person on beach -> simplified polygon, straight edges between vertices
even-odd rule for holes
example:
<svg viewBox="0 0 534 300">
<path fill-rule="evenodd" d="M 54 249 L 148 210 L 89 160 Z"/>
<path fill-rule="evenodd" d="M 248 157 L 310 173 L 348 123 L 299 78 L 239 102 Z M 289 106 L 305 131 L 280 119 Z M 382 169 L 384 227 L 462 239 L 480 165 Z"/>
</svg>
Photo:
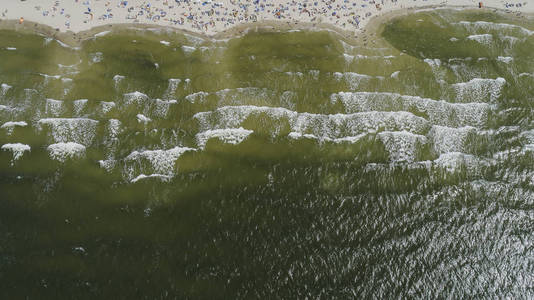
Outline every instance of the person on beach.
<svg viewBox="0 0 534 300">
<path fill-rule="evenodd" d="M 219 2 L 211 0 L 117 0 L 73 0 L 66 1 L 54 0 L 39 0 L 39 5 L 33 6 L 43 18 L 65 18 L 60 29 L 77 29 L 82 22 L 86 24 L 105 23 L 112 19 L 124 20 L 129 23 L 140 23 L 149 21 L 163 26 L 170 25 L 187 29 L 214 33 L 235 25 L 252 22 L 275 20 L 283 20 L 290 23 L 309 22 L 315 25 L 326 22 L 348 30 L 361 30 L 372 17 L 395 8 L 404 8 L 413 7 L 412 2 L 419 2 L 415 0 L 284 0 L 277 1 L 265 0 L 226 0 Z M 523 9 L 528 3 L 523 1 L 501 1 L 505 9 Z M 480 8 L 496 5 L 470 0 L 463 0 L 465 5 L 476 5 Z M 19 18 L 9 14 L 6 8 L 2 13 L 2 18 Z M 87 15 L 83 18 L 76 17 L 76 13 Z M 421 0 L 425 2 L 438 2 L 438 0 Z M 23 24 L 24 18 L 20 18 L 18 23 Z M 13 0 L 9 1 L 5 0 L 3 2 L 20 2 Z M 442 4 L 449 1 L 442 0 Z"/>
</svg>

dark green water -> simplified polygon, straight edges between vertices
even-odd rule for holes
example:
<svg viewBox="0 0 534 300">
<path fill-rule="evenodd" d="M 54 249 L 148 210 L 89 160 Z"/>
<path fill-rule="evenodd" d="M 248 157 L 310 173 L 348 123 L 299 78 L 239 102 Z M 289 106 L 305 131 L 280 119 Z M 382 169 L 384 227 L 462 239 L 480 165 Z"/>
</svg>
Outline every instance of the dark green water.
<svg viewBox="0 0 534 300">
<path fill-rule="evenodd" d="M 384 27 L 382 48 L 351 46 L 329 32 L 251 33 L 241 38 L 212 42 L 168 32 L 124 31 L 89 40 L 78 49 L 64 47 L 54 40 L 8 31 L 0 31 L 0 124 L 0 253 L 0 299 L 150 299 L 407 298 L 534 297 L 534 113 L 534 25 L 494 15 L 441 11 L 420 13 L 392 21 Z"/>
</svg>

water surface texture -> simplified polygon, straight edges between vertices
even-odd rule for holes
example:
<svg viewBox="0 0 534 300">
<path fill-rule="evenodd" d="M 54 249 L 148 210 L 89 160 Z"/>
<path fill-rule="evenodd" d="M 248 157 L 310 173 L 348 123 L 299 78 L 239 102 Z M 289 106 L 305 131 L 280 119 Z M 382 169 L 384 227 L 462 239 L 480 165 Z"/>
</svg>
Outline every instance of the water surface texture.
<svg viewBox="0 0 534 300">
<path fill-rule="evenodd" d="M 393 20 L 384 26 L 382 46 L 354 46 L 327 32 L 251 33 L 239 38 L 212 42 L 172 32 L 127 30 L 102 35 L 74 49 L 47 37 L 0 30 L 0 298 L 146 299 L 327 298 L 534 297 L 534 124 L 532 118 L 534 87 L 534 25 L 494 15 L 441 11 L 424 12 Z"/>
</svg>

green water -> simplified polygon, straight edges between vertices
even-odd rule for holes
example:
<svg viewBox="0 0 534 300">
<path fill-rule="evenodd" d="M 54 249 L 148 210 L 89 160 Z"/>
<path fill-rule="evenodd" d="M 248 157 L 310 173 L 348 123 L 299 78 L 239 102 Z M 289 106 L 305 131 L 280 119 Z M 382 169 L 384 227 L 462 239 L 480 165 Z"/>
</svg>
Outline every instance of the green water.
<svg viewBox="0 0 534 300">
<path fill-rule="evenodd" d="M 77 50 L 41 36 L 0 31 L 0 131 L 0 220 L 0 299 L 138 299 L 333 298 L 534 297 L 534 241 L 532 233 L 534 221 L 534 126 L 532 118 L 534 81 L 534 24 L 491 14 L 441 11 L 419 13 L 386 23 L 377 47 L 353 46 L 328 32 L 254 33 L 230 40 L 206 41 L 179 33 L 125 30 L 87 41 Z M 10 151 L 28 145 L 31 151 Z"/>
</svg>

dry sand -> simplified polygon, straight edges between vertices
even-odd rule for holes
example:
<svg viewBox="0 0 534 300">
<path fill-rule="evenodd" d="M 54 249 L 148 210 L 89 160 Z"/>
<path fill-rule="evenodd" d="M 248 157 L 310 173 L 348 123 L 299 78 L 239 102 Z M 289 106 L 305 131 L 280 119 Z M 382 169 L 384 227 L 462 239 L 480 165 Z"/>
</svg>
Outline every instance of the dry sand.
<svg viewBox="0 0 534 300">
<path fill-rule="evenodd" d="M 0 2 L 0 27 L 21 30 L 27 30 L 55 37 L 70 45 L 76 45 L 83 40 L 116 28 L 132 27 L 164 27 L 180 30 L 205 37 L 221 38 L 239 35 L 249 30 L 260 28 L 274 30 L 310 29 L 333 30 L 347 39 L 358 41 L 386 18 L 424 8 L 433 9 L 446 7 L 456 9 L 478 9 L 479 1 L 471 0 L 304 0 L 297 1 L 279 0 L 270 1 L 262 0 L 224 0 L 212 1 L 198 0 L 192 1 L 174 0 L 10 0 Z M 484 0 L 483 7 L 487 9 L 495 9 L 518 16 L 534 13 L 534 0 Z M 20 24 L 20 17 L 25 20 Z"/>
</svg>

